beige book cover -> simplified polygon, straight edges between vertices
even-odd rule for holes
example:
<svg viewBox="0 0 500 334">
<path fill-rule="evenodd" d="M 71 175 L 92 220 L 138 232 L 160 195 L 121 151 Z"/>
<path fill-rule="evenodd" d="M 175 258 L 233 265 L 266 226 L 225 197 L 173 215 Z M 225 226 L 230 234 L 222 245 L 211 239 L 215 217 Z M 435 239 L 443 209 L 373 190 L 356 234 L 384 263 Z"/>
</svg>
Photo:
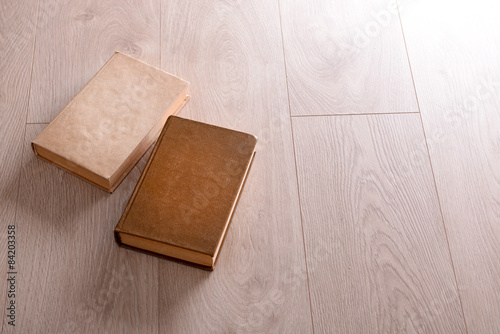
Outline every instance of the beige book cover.
<svg viewBox="0 0 500 334">
<path fill-rule="evenodd" d="M 255 153 L 256 138 L 249 134 L 177 117 L 170 116 L 155 146 L 146 166 L 122 216 L 115 229 L 115 237 L 118 244 L 136 250 L 179 261 L 209 270 L 213 270 Z"/>
<path fill-rule="evenodd" d="M 177 113 L 189 99 L 188 90 L 189 83 L 177 77 L 124 54 L 116 52 L 111 58 L 60 113 L 32 142 L 32 148 L 37 156 L 109 192 L 113 191 L 158 137 L 168 117 Z"/>
</svg>

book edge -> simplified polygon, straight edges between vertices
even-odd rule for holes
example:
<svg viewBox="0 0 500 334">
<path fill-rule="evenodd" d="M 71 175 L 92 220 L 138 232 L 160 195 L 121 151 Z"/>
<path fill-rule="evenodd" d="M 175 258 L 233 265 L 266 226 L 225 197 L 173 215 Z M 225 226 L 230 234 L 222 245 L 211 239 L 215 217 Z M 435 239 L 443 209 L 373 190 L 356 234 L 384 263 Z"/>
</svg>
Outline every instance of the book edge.
<svg viewBox="0 0 500 334">
<path fill-rule="evenodd" d="M 109 181 L 110 180 L 93 172 L 88 169 L 76 164 L 75 165 L 91 174 L 94 174 L 98 179 L 102 179 L 107 186 L 107 187 L 100 184 L 70 169 L 65 166 L 58 163 L 44 156 L 37 151 L 36 146 L 44 149 L 45 150 L 50 151 L 39 144 L 31 142 L 31 145 L 36 157 L 41 160 L 47 162 L 63 171 L 68 173 L 79 178 L 80 179 L 85 181 L 109 193 L 111 193 L 115 190 L 111 188 Z M 54 155 L 58 155 L 55 152 Z"/>
<path fill-rule="evenodd" d="M 138 234 L 122 231 L 123 230 L 116 231 L 115 227 L 115 232 L 129 235 L 141 238 L 147 240 L 160 243 L 171 246 L 181 249 L 193 252 L 200 254 L 209 256 L 213 258 L 213 255 L 203 252 L 186 247 L 181 246 L 177 245 L 167 242 L 155 239 L 148 237 L 137 235 Z M 121 246 L 124 243 L 120 243 Z M 134 246 L 130 246 L 128 247 L 132 247 Z"/>
<path fill-rule="evenodd" d="M 212 266 L 206 266 L 193 262 L 191 262 L 177 258 L 153 252 L 139 248 L 127 245 L 128 244 L 119 244 L 119 248 L 120 247 L 138 252 L 149 255 L 155 256 L 155 257 L 174 262 L 191 267 L 208 271 L 213 271 L 215 267 L 214 265 Z"/>
<path fill-rule="evenodd" d="M 140 238 L 144 240 L 162 244 L 179 249 L 179 250 L 183 250 L 205 256 L 209 257 L 213 262 L 213 255 L 196 250 L 185 247 L 180 246 L 167 242 L 153 239 L 153 238 L 141 236 L 134 233 L 127 232 L 123 231 L 119 231 L 120 235 L 120 241 L 122 239 L 121 235 L 126 235 L 135 237 Z M 169 255 L 167 255 L 142 248 L 134 246 L 130 244 L 122 242 L 120 245 L 125 245 L 131 248 L 138 248 L 148 252 L 158 254 L 163 256 L 176 258 L 183 261 L 195 263 L 203 266 L 205 265 L 195 262 Z"/>
<path fill-rule="evenodd" d="M 215 267 L 222 249 L 225 240 L 227 235 L 235 213 L 245 185 L 256 154 L 255 147 L 251 157 L 246 170 L 233 206 L 230 214 L 224 231 L 219 242 L 218 246 L 214 255 L 213 267 Z"/>
</svg>

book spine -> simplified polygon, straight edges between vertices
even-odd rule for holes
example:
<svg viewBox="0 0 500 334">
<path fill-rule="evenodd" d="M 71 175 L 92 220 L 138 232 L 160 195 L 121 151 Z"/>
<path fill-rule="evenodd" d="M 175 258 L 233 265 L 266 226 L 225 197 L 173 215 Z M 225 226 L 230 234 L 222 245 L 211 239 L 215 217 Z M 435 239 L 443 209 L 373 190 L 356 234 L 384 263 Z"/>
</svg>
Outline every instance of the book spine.
<svg viewBox="0 0 500 334">
<path fill-rule="evenodd" d="M 134 201 L 148 171 L 151 165 L 151 164 L 155 157 L 159 146 L 162 141 L 168 127 L 173 116 L 170 116 L 167 120 L 159 137 L 155 145 L 146 165 L 140 177 L 124 211 L 114 231 L 115 239 L 118 244 L 121 245 L 121 242 L 119 234 L 121 230 L 123 224 Z"/>
</svg>

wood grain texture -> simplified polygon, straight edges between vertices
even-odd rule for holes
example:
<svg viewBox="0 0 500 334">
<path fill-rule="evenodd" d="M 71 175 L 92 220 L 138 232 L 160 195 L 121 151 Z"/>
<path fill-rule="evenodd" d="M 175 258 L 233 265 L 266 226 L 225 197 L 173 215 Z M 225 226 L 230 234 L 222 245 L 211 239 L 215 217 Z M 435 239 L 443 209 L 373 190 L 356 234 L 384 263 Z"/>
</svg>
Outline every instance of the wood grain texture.
<svg viewBox="0 0 500 334">
<path fill-rule="evenodd" d="M 176 73 L 192 83 L 192 97 L 182 116 L 254 134 L 259 138 L 256 155 L 214 272 L 207 273 L 165 261 L 159 262 L 159 314 L 159 333 L 308 333 L 312 331 L 294 164 L 279 22 L 278 3 L 262 1 L 240 2 L 214 1 L 204 3 L 198 2 L 187 5 L 182 1 L 163 2 L 162 13 L 162 69 Z"/>
<path fill-rule="evenodd" d="M 112 231 L 122 212 L 144 165 L 145 159 L 135 168 L 116 192 L 110 195 L 34 157 L 29 146 L 30 141 L 43 129 L 45 125 L 29 125 L 23 147 L 22 169 L 18 166 L 17 175 L 21 174 L 19 196 L 17 204 L 18 254 L 19 271 L 18 284 L 19 294 L 17 298 L 18 308 L 16 331 L 23 332 L 87 333 L 100 331 L 132 333 L 157 332 L 157 259 L 145 256 L 133 257 L 120 251 L 114 242 Z M 149 1 L 138 7 L 130 2 L 115 2 L 103 4 L 93 1 L 76 3 L 63 0 L 41 2 L 38 12 L 36 42 L 31 90 L 30 103 L 28 122 L 49 122 L 117 49 L 159 66 L 159 1 Z M 141 284 L 143 279 L 149 284 Z"/>
<path fill-rule="evenodd" d="M 0 1 L 0 139 L 0 247 L 2 256 L 4 260 L 1 265 L 2 273 L 0 284 L 0 304 L 3 309 L 1 331 L 4 332 L 8 326 L 6 314 L 7 304 L 10 300 L 7 296 L 8 287 L 6 274 L 7 268 L 7 225 L 13 225 L 16 221 L 15 213 L 17 204 L 19 173 L 21 166 L 21 153 L 28 102 L 28 95 L 34 42 L 35 38 L 36 13 L 38 4 L 37 0 L 20 2 L 20 1 Z"/>
<path fill-rule="evenodd" d="M 431 158 L 461 295 L 465 317 L 469 333 L 500 333 L 500 112 L 500 41 L 498 37 L 500 8 L 497 2 L 484 0 L 472 3 L 464 1 L 421 1 L 417 2 L 405 1 L 401 3 L 401 17 L 404 29 Z"/>
<path fill-rule="evenodd" d="M 159 0 L 148 0 L 140 2 L 130 0 L 124 1 L 115 0 L 106 2 L 91 0 L 76 2 L 68 0 L 40 1 L 37 34 L 37 45 L 35 53 L 28 122 L 37 123 L 50 122 L 67 104 L 117 50 L 145 61 L 154 66 L 159 66 L 159 37 L 160 31 Z"/>
<path fill-rule="evenodd" d="M 361 3 L 293 0 L 232 2 L 132 1 L 39 1 L 0 1 L 0 230 L 0 254 L 6 254 L 8 224 L 17 223 L 18 290 L 16 328 L 6 325 L 6 280 L 1 280 L 2 333 L 311 333 L 464 333 L 500 333 L 500 157 L 500 75 L 498 27 L 499 6 L 490 1 L 401 1 L 400 10 L 428 147 L 424 144 L 419 115 L 405 113 L 418 111 L 397 14 L 389 0 Z M 34 157 L 28 144 L 46 125 L 27 123 L 51 121 L 117 49 L 191 81 L 192 99 L 179 115 L 248 132 L 259 136 L 257 153 L 215 271 L 210 273 L 120 248 L 114 243 L 112 231 L 149 156 L 148 152 L 112 196 Z M 292 115 L 391 113 L 400 114 L 293 118 L 305 241 L 302 235 L 286 84 L 287 74 Z M 434 188 L 429 153 L 438 191 Z"/>
<path fill-rule="evenodd" d="M 395 0 L 358 1 L 288 0 L 280 0 L 283 35 L 292 115 L 344 114 L 402 112 L 416 112 L 417 108 Z"/>
<path fill-rule="evenodd" d="M 115 244 L 112 231 L 117 222 L 145 164 L 145 158 L 136 166 L 115 193 L 109 194 L 35 157 L 29 147 L 31 141 L 46 125 L 28 125 L 24 149 L 20 194 L 17 213 L 18 261 L 18 296 L 16 301 L 19 306 L 16 330 L 21 333 L 28 333 L 35 329 L 41 333 L 86 333 L 95 332 L 118 333 L 157 333 L 157 307 L 157 259 L 146 255 L 131 256 Z"/>
<path fill-rule="evenodd" d="M 413 167 L 410 152 L 426 148 L 419 116 L 415 114 L 402 115 L 386 115 L 298 118 L 293 119 L 298 175 L 311 294 L 315 333 L 465 333 L 464 325 L 430 166 L 428 162 L 418 168 Z"/>
</svg>

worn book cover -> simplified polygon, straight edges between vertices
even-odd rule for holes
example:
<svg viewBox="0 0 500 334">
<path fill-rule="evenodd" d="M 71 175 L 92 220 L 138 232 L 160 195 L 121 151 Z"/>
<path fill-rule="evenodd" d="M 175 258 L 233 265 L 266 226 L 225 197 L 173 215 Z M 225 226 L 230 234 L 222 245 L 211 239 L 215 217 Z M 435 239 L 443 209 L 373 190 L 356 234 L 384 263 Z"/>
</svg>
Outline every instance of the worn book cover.
<svg viewBox="0 0 500 334">
<path fill-rule="evenodd" d="M 178 112 L 188 100 L 188 82 L 117 51 L 111 58 L 47 127 L 32 141 L 32 148 L 37 156 L 110 192 L 114 190 L 157 138 L 169 116 Z"/>
<path fill-rule="evenodd" d="M 122 216 L 115 229 L 115 237 L 118 244 L 137 250 L 190 263 L 204 269 L 213 270 L 234 211 L 255 153 L 256 138 L 249 134 L 177 117 L 170 116 L 155 146 L 146 166 Z"/>
</svg>

